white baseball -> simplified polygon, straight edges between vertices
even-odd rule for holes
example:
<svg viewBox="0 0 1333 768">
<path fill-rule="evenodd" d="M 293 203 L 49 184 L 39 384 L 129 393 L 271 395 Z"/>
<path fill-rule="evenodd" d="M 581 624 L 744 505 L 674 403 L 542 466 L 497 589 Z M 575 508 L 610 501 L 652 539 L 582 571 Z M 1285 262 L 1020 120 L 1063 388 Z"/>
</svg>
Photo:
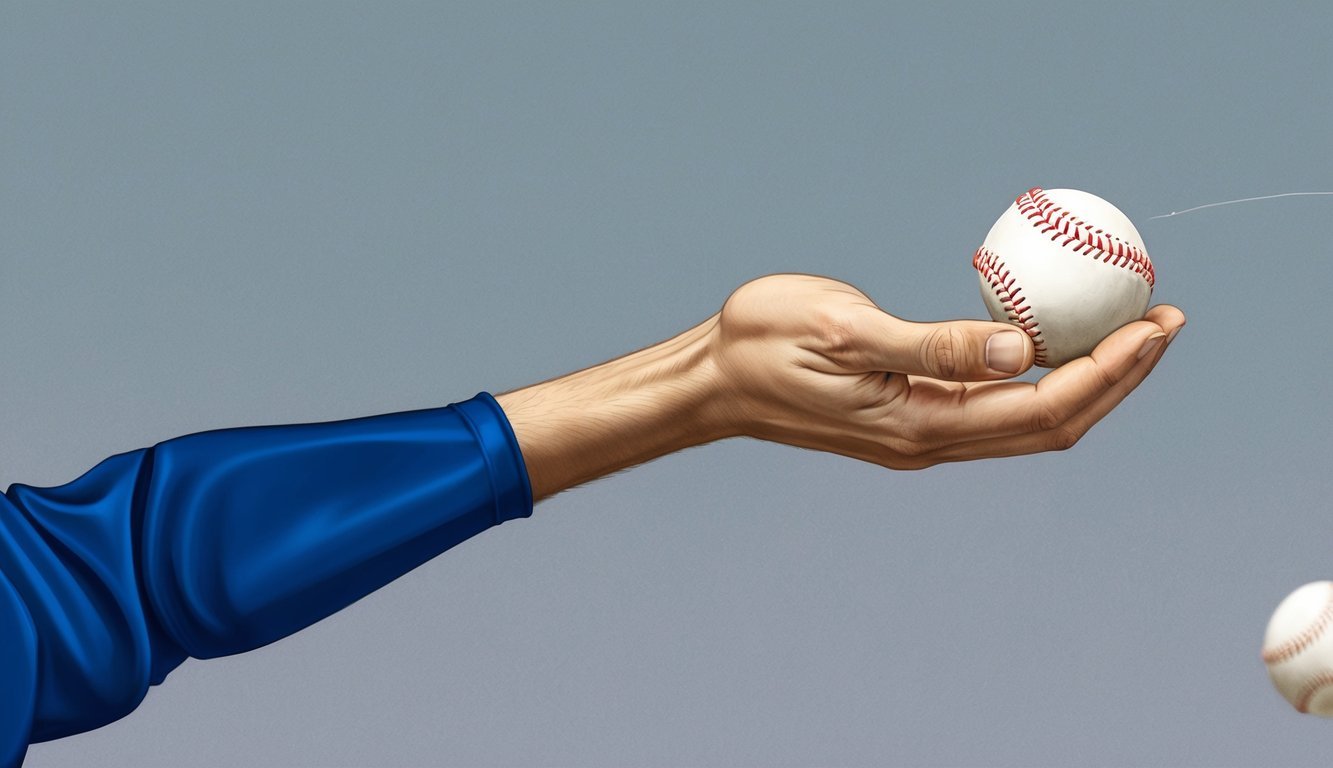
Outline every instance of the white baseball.
<svg viewBox="0 0 1333 768">
<path fill-rule="evenodd" d="M 997 221 L 974 256 L 973 264 L 979 273 L 982 297 L 993 320 L 1013 323 L 1028 333 L 1036 347 L 1036 365 L 1053 368 L 1088 353 L 1111 332 L 1145 315 L 1155 280 L 1153 267 L 1139 233 L 1123 213 L 1103 199 L 1079 190 L 1034 188 L 1019 196 Z"/>
<path fill-rule="evenodd" d="M 1329 629 L 1333 620 L 1333 582 L 1319 581 L 1299 587 L 1279 604 L 1268 624 L 1264 640 L 1262 656 L 1275 687 L 1297 710 L 1327 717 L 1333 717 L 1333 632 Z"/>
</svg>

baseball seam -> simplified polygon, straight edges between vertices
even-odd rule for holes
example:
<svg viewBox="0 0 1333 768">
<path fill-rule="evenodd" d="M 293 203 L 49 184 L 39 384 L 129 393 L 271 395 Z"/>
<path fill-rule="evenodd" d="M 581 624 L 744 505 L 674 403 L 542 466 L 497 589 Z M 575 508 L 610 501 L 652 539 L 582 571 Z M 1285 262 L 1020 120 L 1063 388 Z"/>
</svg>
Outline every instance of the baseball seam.
<svg viewBox="0 0 1333 768">
<path fill-rule="evenodd" d="M 1019 212 L 1044 234 L 1050 234 L 1053 242 L 1063 241 L 1060 245 L 1114 266 L 1129 269 L 1146 280 L 1150 288 L 1155 285 L 1155 273 L 1150 259 L 1143 250 L 1100 228 L 1086 222 L 1052 201 L 1040 187 L 1034 187 L 1014 200 Z"/>
<path fill-rule="evenodd" d="M 1329 596 L 1322 610 L 1309 627 L 1299 634 L 1287 641 L 1270 649 L 1264 649 L 1262 653 L 1262 660 L 1267 664 L 1279 663 L 1294 657 L 1319 639 L 1333 620 L 1333 587 L 1329 591 Z"/>
<path fill-rule="evenodd" d="M 1038 365 L 1045 365 L 1047 350 L 1037 321 L 1021 292 L 1021 288 L 1015 286 L 1015 280 L 1008 268 L 997 255 L 983 246 L 974 253 L 973 266 L 987 282 L 1005 310 L 1010 320 L 1015 323 L 1033 339 L 1035 354 L 1034 362 Z"/>
<path fill-rule="evenodd" d="M 1313 677 L 1308 684 L 1303 688 L 1301 693 L 1297 699 L 1296 706 L 1297 710 L 1302 713 L 1307 713 L 1310 703 L 1317 694 L 1325 688 L 1333 684 L 1333 673 L 1325 672 Z"/>
</svg>

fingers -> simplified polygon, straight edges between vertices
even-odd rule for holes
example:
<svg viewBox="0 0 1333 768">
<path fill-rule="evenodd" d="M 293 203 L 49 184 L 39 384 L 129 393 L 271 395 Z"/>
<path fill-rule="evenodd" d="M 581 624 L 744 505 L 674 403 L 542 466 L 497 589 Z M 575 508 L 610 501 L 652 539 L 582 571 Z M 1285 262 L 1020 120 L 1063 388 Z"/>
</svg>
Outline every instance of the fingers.
<svg viewBox="0 0 1333 768">
<path fill-rule="evenodd" d="M 1178 309 L 1164 305 L 1151 310 L 1146 319 L 1128 326 L 1102 342 L 1091 356 L 1072 361 L 1038 382 L 1030 396 L 1039 412 L 1051 414 L 1044 428 L 1026 433 L 972 440 L 931 451 L 919 458 L 928 463 L 969 460 L 986 457 L 1013 456 L 1069 448 L 1112 410 L 1145 379 L 1164 353 L 1170 337 L 1184 325 L 1185 318 Z M 1153 326 L 1157 331 L 1143 335 L 1142 324 Z M 1052 384 L 1043 391 L 1043 385 L 1053 379 Z M 1078 402 L 1084 405 L 1073 410 Z"/>
<path fill-rule="evenodd" d="M 934 323 L 916 323 L 903 320 L 869 306 L 855 318 L 856 329 L 839 356 L 839 362 L 856 374 L 878 371 L 920 375 L 948 381 L 985 381 L 1012 377 L 1030 368 L 1034 360 L 1034 345 L 1025 333 L 1005 323 L 966 320 Z"/>
<path fill-rule="evenodd" d="M 1152 321 L 1140 320 L 1125 326 L 1104 339 L 1090 356 L 1079 357 L 1049 373 L 1035 384 L 1010 381 L 971 385 L 951 407 L 937 408 L 930 418 L 940 446 L 960 440 L 974 440 L 1043 431 L 1056 428 L 1091 404 L 1129 371 L 1150 339 L 1165 337 L 1161 327 Z"/>
<path fill-rule="evenodd" d="M 1180 309 L 1171 305 L 1163 304 L 1150 308 L 1144 319 L 1157 323 L 1161 327 L 1169 334 L 1178 330 L 1186 324 L 1186 317 Z"/>
<path fill-rule="evenodd" d="M 908 402 L 921 398 L 912 411 L 929 416 L 930 428 L 939 447 L 955 442 L 1038 432 L 1056 428 L 1083 410 L 1128 373 L 1152 339 L 1162 339 L 1167 329 L 1179 327 L 1184 318 L 1173 306 L 1152 309 L 1145 319 L 1126 325 L 1104 340 L 1091 355 L 1070 362 L 1049 374 L 1036 384 L 1016 382 L 986 382 L 966 385 L 964 392 L 949 403 L 940 403 L 932 388 L 914 384 Z"/>
</svg>

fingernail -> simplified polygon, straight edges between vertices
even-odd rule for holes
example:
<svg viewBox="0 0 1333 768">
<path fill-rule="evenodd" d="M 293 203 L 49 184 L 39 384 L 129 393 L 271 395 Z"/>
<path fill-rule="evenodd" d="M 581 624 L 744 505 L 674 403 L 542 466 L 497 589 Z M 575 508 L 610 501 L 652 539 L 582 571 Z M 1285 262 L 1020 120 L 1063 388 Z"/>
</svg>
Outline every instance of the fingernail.
<svg viewBox="0 0 1333 768">
<path fill-rule="evenodd" d="M 998 372 L 1011 374 L 1016 373 L 1021 369 L 1025 354 L 1025 343 L 1020 332 L 1016 330 L 1007 330 L 992 334 L 987 340 L 985 352 L 987 365 L 990 369 Z"/>
<path fill-rule="evenodd" d="M 1141 359 L 1150 353 L 1158 347 L 1166 337 L 1166 333 L 1158 332 L 1147 338 L 1137 355 L 1137 359 Z"/>
</svg>

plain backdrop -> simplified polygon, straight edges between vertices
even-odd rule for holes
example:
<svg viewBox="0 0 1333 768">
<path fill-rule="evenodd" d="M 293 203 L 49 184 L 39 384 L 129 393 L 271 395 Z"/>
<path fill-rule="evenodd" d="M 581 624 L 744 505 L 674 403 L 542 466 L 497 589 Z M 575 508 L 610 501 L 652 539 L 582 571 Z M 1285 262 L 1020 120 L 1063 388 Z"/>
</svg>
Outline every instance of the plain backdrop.
<svg viewBox="0 0 1333 768">
<path fill-rule="evenodd" d="M 1289 198 L 1150 219 L 1194 205 L 1254 195 L 1333 189 L 1333 7 L 1325 3 L 401 3 L 4 3 L 0 28 L 0 481 L 64 484 L 109 455 L 211 427 L 329 420 L 445 404 L 558 376 L 668 338 L 715 312 L 735 286 L 768 272 L 803 271 L 851 281 L 888 311 L 916 321 L 985 316 L 970 255 L 1011 199 L 1031 186 L 1082 188 L 1113 201 L 1138 224 L 1158 269 L 1156 300 L 1180 305 L 1191 320 L 1149 381 L 1070 452 L 903 472 L 750 439 L 691 449 L 555 497 L 526 519 L 486 532 L 313 628 L 244 656 L 182 665 L 127 718 L 97 731 L 31 748 L 29 766 L 1326 765 L 1333 723 L 1297 714 L 1272 690 L 1258 651 L 1270 611 L 1297 585 L 1333 576 L 1329 387 L 1330 197 Z"/>
</svg>

